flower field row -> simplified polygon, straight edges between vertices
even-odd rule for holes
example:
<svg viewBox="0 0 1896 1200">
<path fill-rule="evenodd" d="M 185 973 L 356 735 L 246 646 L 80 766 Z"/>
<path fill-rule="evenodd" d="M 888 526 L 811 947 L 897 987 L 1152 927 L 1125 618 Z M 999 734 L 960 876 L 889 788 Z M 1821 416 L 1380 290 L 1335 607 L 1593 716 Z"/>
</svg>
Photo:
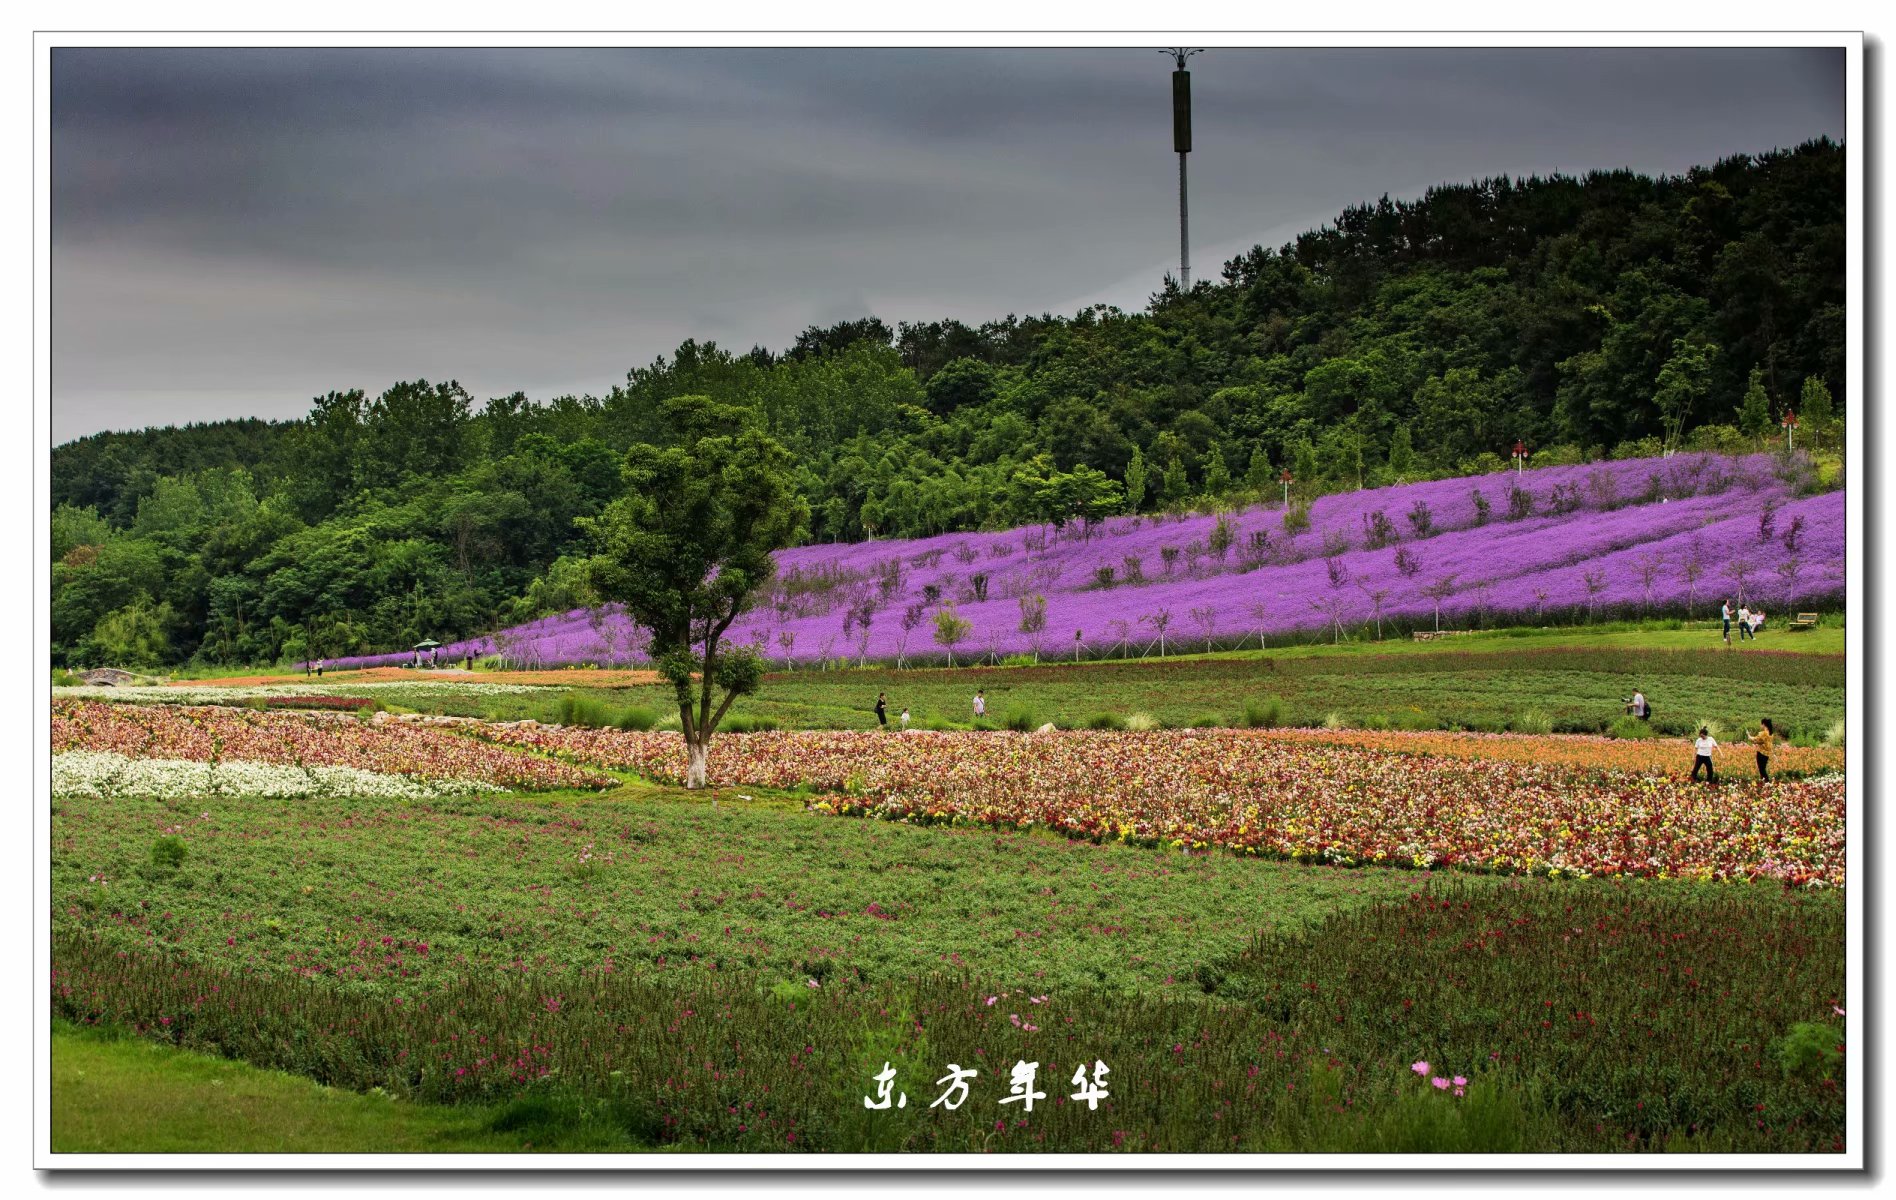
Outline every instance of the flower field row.
<svg viewBox="0 0 1896 1200">
<path fill-rule="evenodd" d="M 899 541 L 801 547 L 779 553 L 772 593 L 732 628 L 731 638 L 785 661 L 968 659 L 1026 653 L 1095 657 L 1319 630 L 1579 620 L 1610 614 L 1708 615 L 1724 597 L 1781 611 L 1836 602 L 1845 590 L 1845 495 L 1839 491 L 1804 497 L 1767 455 L 1740 459 L 1686 455 L 1369 489 L 1317 500 L 1301 523 L 1276 507 L 1178 518 L 1118 517 L 1089 530 L 1038 528 Z M 526 665 L 642 662 L 643 633 L 617 611 L 578 609 L 444 648 L 444 655 L 497 654 Z M 337 660 L 338 667 L 398 661 L 400 654 Z"/>
<path fill-rule="evenodd" d="M 1559 874 L 1748 879 L 1840 886 L 1845 882 L 1843 777 L 1706 788 L 1685 782 L 1680 758 L 1670 777 L 1651 774 L 1604 739 L 1484 738 L 1474 741 L 1443 734 L 1312 734 L 1299 731 L 1167 731 L 1147 733 L 958 734 L 766 733 L 720 738 L 711 752 L 712 777 L 755 786 L 808 786 L 837 795 L 817 802 L 818 811 L 911 822 L 1049 829 L 1069 836 L 1330 862 Z M 489 737 L 671 780 L 683 775 L 683 743 L 676 735 L 533 727 L 493 727 Z M 1831 764 L 1830 751 L 1806 751 L 1811 766 Z"/>
<path fill-rule="evenodd" d="M 110 704 L 58 698 L 52 706 L 52 747 L 56 756 L 69 751 L 107 752 L 127 759 L 297 767 L 305 769 L 345 768 L 375 776 L 401 776 L 430 781 L 436 789 L 466 784 L 520 791 L 608 787 L 615 781 L 597 772 L 513 751 L 439 728 L 396 722 L 368 724 L 351 717 L 327 713 L 263 712 L 235 708 Z"/>
<path fill-rule="evenodd" d="M 468 779 L 423 779 L 411 776 L 379 773 L 346 766 L 304 766 L 236 760 L 210 762 L 170 759 L 137 759 L 106 751 L 68 751 L 55 754 L 52 763 L 52 795 L 63 798 L 153 797 L 163 799 L 221 796 L 249 796 L 284 799 L 319 797 L 429 799 L 445 795 L 490 793 L 509 790 L 496 785 Z"/>
<path fill-rule="evenodd" d="M 195 705 L 240 703 L 249 700 L 305 699 L 342 696 L 372 699 L 383 693 L 425 687 L 444 695 L 480 697 L 547 693 L 552 685 L 478 682 L 464 679 L 432 680 L 424 676 L 405 680 L 298 684 L 293 683 L 222 685 L 208 682 L 188 685 L 106 687 L 88 686 L 54 687 L 54 699 Z"/>
</svg>

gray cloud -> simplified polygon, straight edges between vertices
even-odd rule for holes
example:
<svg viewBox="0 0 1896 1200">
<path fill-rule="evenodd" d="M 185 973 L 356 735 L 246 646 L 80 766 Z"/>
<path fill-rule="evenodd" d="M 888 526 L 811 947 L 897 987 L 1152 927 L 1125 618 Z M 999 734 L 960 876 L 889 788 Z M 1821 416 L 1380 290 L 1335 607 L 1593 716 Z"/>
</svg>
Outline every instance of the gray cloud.
<svg viewBox="0 0 1896 1200">
<path fill-rule="evenodd" d="M 53 53 L 54 437 L 163 421 L 299 415 L 316 392 L 422 376 L 458 378 L 477 395 L 600 391 L 686 337 L 782 347 L 805 325 L 873 311 L 887 322 L 1067 310 L 1099 300 L 1137 308 L 1176 263 L 1175 178 L 1165 61 L 1150 50 L 266 50 L 73 49 Z M 1258 240 L 1274 245 L 1355 203 L 1479 176 L 1626 167 L 1661 172 L 1845 132 L 1841 50 L 1216 50 L 1194 59 L 1193 263 L 1200 276 Z"/>
</svg>

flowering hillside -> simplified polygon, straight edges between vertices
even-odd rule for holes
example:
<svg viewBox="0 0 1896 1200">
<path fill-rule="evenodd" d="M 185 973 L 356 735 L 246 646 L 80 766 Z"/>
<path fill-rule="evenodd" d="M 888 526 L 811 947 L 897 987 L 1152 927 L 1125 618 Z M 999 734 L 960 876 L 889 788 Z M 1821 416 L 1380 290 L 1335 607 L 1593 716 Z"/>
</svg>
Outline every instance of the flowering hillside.
<svg viewBox="0 0 1896 1200">
<path fill-rule="evenodd" d="M 1289 632 L 1394 631 L 1585 620 L 1612 615 L 1710 615 L 1723 597 L 1779 611 L 1841 600 L 1845 581 L 1844 492 L 1801 495 L 1777 459 L 1680 455 L 1443 480 L 1328 496 L 1288 513 L 1275 504 L 1221 515 L 1115 518 L 1088 529 L 1039 527 L 912 540 L 805 546 L 781 553 L 774 589 L 732 632 L 777 660 L 960 661 L 1005 654 L 1116 655 L 1235 645 Z M 636 661 L 642 633 L 612 611 L 577 610 L 443 648 L 442 657 L 496 653 L 527 666 Z M 400 654 L 341 659 L 337 667 L 400 662 Z"/>
</svg>

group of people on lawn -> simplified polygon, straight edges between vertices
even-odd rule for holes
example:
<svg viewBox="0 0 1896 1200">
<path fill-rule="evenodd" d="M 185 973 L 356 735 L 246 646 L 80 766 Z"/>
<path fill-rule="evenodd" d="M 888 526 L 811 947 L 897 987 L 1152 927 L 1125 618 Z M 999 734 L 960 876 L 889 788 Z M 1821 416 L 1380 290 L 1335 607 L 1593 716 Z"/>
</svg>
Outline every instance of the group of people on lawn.
<svg viewBox="0 0 1896 1200">
<path fill-rule="evenodd" d="M 889 723 L 887 712 L 887 703 L 886 692 L 879 692 L 874 709 L 880 727 L 887 727 Z M 972 711 L 974 719 L 978 722 L 985 717 L 986 705 L 984 689 L 978 689 L 972 701 Z M 909 711 L 905 706 L 899 713 L 899 727 L 904 730 L 909 728 L 911 720 Z"/>
<path fill-rule="evenodd" d="M 1723 602 L 1721 609 L 1721 617 L 1723 625 L 1723 639 L 1728 646 L 1731 641 L 1732 626 L 1735 618 L 1738 625 L 1740 640 L 1754 639 L 1766 619 L 1763 609 L 1754 610 L 1742 603 L 1735 612 L 1729 599 Z"/>
<path fill-rule="evenodd" d="M 1773 741 L 1776 733 L 1773 721 L 1769 718 L 1762 718 L 1758 732 L 1747 734 L 1746 741 L 1754 747 L 1758 773 L 1761 780 L 1769 780 L 1769 762 L 1773 749 Z M 1701 726 L 1694 741 L 1695 761 L 1691 777 L 1695 782 L 1703 771 L 1707 783 L 1717 783 L 1712 756 L 1718 745 L 1706 726 Z M 1636 688 L 1625 704 L 1625 711 L 1639 720 L 1650 721 L 1652 709 L 1650 703 L 1640 689 Z"/>
</svg>

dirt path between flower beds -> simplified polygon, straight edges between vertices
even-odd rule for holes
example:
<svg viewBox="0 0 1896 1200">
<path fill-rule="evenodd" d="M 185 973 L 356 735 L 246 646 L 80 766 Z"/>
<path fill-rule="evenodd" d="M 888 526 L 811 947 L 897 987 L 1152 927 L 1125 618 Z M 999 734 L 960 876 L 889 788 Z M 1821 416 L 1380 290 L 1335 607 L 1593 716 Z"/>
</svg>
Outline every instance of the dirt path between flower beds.
<svg viewBox="0 0 1896 1200">
<path fill-rule="evenodd" d="M 329 671 L 320 678 L 323 683 L 347 684 L 371 682 L 438 683 L 481 683 L 611 688 L 643 686 L 660 682 L 657 672 L 649 670 L 607 669 L 568 669 L 533 671 L 469 671 L 457 668 L 423 669 L 377 667 L 359 670 Z M 173 680 L 168 687 L 238 687 L 278 684 L 316 683 L 318 678 L 297 672 L 190 680 Z"/>
</svg>

